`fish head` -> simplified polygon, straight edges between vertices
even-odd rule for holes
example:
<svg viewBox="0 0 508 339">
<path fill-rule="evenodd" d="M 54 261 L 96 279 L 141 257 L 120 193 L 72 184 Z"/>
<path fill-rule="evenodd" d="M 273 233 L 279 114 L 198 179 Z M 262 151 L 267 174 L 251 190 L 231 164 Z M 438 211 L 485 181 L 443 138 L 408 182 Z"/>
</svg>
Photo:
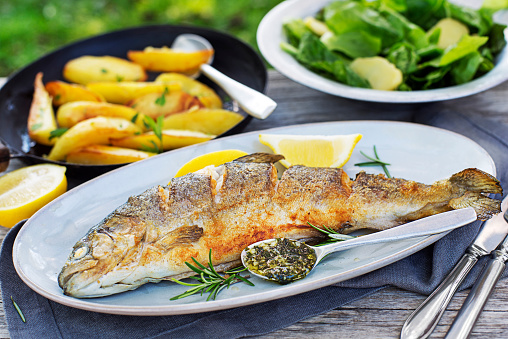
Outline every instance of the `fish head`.
<svg viewBox="0 0 508 339">
<path fill-rule="evenodd" d="M 124 216 L 114 215 L 109 217 L 96 227 L 92 228 L 84 237 L 75 244 L 63 268 L 58 277 L 58 282 L 64 293 L 71 296 L 85 298 L 102 296 L 133 289 L 138 285 L 124 284 L 122 282 L 139 260 L 140 245 L 142 247 L 142 239 L 145 233 L 145 226 L 137 219 Z"/>
</svg>

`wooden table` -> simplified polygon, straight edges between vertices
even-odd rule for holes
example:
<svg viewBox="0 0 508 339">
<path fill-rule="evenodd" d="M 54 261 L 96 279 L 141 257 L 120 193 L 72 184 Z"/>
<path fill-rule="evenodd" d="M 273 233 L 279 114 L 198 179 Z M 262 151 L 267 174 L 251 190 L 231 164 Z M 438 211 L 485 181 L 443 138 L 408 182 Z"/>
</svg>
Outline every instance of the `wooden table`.
<svg viewBox="0 0 508 339">
<path fill-rule="evenodd" d="M 354 101 L 327 95 L 292 82 L 277 72 L 270 70 L 267 94 L 279 104 L 277 110 L 266 120 L 253 120 L 244 131 L 252 131 L 281 126 L 314 122 L 352 120 L 391 120 L 411 121 L 413 113 L 421 109 L 442 109 L 451 107 L 461 110 L 467 109 L 472 114 L 486 115 L 508 123 L 507 104 L 508 82 L 486 92 L 468 98 L 452 100 L 442 103 L 411 105 L 393 105 Z M 293 325 L 258 338 L 318 337 L 323 338 L 398 338 L 404 321 L 411 313 L 427 296 L 420 295 L 395 288 L 387 288 L 377 293 L 326 313 L 299 322 Z M 500 281 L 473 331 L 471 338 L 508 338 L 508 280 Z M 431 338 L 443 338 L 454 317 L 467 295 L 467 291 L 458 293 L 452 301 Z M 10 337 L 2 308 L 0 312 L 0 338 Z M 13 161 L 8 170 L 23 166 L 19 161 Z M 4 237 L 8 230 L 0 227 L 0 240 Z"/>
</svg>

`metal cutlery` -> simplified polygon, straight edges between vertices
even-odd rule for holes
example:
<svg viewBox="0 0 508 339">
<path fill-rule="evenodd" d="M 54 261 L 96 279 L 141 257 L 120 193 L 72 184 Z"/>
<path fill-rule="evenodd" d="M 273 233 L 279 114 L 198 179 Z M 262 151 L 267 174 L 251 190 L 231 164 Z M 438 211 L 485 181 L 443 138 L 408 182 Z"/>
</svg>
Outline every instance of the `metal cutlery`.
<svg viewBox="0 0 508 339">
<path fill-rule="evenodd" d="M 503 241 L 493 253 L 492 257 L 485 266 L 480 277 L 473 286 L 464 303 L 447 333 L 446 338 L 454 339 L 467 338 L 471 332 L 486 303 L 503 272 L 506 266 L 506 262 L 508 259 L 508 236 Z M 508 210 L 496 216 L 496 222 L 503 223 L 508 223 Z"/>
<path fill-rule="evenodd" d="M 504 222 L 500 222 L 508 205 L 508 198 L 505 198 L 502 203 L 502 209 L 503 213 L 499 213 L 485 222 L 476 238 L 466 251 L 466 252 L 451 272 L 437 288 L 409 317 L 404 324 L 401 333 L 401 339 L 416 338 L 425 338 L 429 336 L 435 328 L 451 299 L 464 279 L 480 257 L 490 254 L 501 242 L 508 235 L 508 223 Z"/>
</svg>

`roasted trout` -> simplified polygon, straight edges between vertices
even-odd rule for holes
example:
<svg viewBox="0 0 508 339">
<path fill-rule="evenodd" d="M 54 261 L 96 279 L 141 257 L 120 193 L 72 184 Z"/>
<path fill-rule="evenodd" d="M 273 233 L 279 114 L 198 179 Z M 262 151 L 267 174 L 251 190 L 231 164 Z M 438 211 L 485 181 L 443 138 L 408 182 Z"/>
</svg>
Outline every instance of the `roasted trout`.
<svg viewBox="0 0 508 339">
<path fill-rule="evenodd" d="M 471 206 L 476 210 L 479 219 L 486 219 L 500 211 L 500 202 L 488 197 L 483 193 L 502 193 L 501 185 L 494 177 L 477 169 L 467 169 L 431 185 L 360 172 L 353 181 L 342 169 L 295 166 L 288 168 L 278 180 L 272 154 L 246 156 L 218 167 L 210 167 L 172 180 L 168 186 L 154 187 L 137 196 L 133 196 L 94 227 L 75 245 L 58 278 L 59 285 L 66 295 L 80 298 L 99 297 L 134 289 L 146 283 L 191 276 L 193 273 L 183 262 L 192 262 L 192 256 L 204 264 L 208 262 L 208 253 L 212 249 L 212 260 L 218 272 L 240 265 L 240 252 L 249 245 L 260 240 L 279 237 L 303 240 L 316 239 L 323 235 L 307 224 L 324 225 L 345 234 L 363 228 L 382 230 L 414 220 L 453 209 Z"/>
</svg>

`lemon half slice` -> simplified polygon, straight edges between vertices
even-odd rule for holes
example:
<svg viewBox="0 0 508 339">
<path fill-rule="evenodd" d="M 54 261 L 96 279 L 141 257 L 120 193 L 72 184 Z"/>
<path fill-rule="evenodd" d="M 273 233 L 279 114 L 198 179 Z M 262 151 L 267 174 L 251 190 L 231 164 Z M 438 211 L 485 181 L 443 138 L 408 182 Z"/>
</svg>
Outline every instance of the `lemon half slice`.
<svg viewBox="0 0 508 339">
<path fill-rule="evenodd" d="M 0 178 L 0 225 L 7 227 L 11 227 L 20 221 L 29 218 L 39 209 L 66 191 L 67 187 L 67 180 L 65 175 L 66 167 L 49 164 L 41 164 L 22 168 L 6 174 Z"/>
<path fill-rule="evenodd" d="M 225 150 L 208 153 L 194 158 L 192 159 L 181 167 L 176 174 L 175 177 L 179 177 L 184 175 L 190 173 L 197 171 L 207 166 L 211 165 L 218 166 L 228 162 L 232 161 L 240 157 L 247 155 L 249 153 L 239 150 L 231 149 L 229 150 Z"/>
<path fill-rule="evenodd" d="M 280 161 L 286 168 L 292 165 L 303 165 L 311 167 L 342 167 L 349 159 L 356 145 L 362 137 L 362 134 L 339 135 L 326 136 L 320 135 L 290 135 L 260 134 L 259 139 L 261 143 L 271 148 L 275 153 L 284 155 L 285 159 Z"/>
</svg>

